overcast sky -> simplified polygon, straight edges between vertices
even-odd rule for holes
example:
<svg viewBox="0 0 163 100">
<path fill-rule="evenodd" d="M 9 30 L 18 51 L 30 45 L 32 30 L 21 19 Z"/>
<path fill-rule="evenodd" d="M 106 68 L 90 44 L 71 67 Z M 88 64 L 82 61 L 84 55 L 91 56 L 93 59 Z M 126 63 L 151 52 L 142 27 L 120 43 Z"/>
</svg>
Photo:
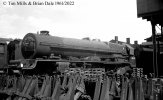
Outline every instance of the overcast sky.
<svg viewBox="0 0 163 100">
<path fill-rule="evenodd" d="M 134 40 L 138 40 L 139 43 L 143 42 L 145 38 L 151 36 L 151 26 L 150 22 L 140 19 L 142 18 L 137 18 L 136 0 L 65 0 L 68 1 L 73 1 L 75 5 L 50 5 L 52 6 L 46 5 L 22 5 L 24 6 L 16 5 L 9 5 L 9 1 L 17 2 L 18 1 L 24 1 L 22 0 L 0 0 L 0 37 L 15 38 L 23 38 L 24 35 L 30 32 L 35 32 L 42 30 L 46 30 L 50 31 L 50 34 L 56 36 L 75 38 L 80 39 L 86 37 L 94 38 L 99 39 L 103 41 L 109 41 L 115 37 L 113 36 L 118 36 L 120 41 L 126 41 L 126 38 L 131 37 L 131 44 Z M 66 1 L 64 0 L 23 0 L 26 1 L 43 1 L 41 2 L 50 1 L 54 2 L 57 1 Z M 5 1 L 5 6 L 4 4 Z"/>
</svg>

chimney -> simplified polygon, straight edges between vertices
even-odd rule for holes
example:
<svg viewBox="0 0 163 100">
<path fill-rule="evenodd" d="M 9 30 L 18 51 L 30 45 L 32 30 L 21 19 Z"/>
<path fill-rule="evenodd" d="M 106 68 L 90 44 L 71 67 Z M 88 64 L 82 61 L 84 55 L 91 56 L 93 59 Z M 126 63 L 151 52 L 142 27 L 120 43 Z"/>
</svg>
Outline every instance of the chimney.
<svg viewBox="0 0 163 100">
<path fill-rule="evenodd" d="M 126 38 L 126 43 L 129 44 L 130 44 L 130 38 Z"/>
<path fill-rule="evenodd" d="M 82 38 L 82 40 L 86 40 L 90 41 L 90 38 L 88 37 L 84 37 L 86 38 Z"/>
<path fill-rule="evenodd" d="M 43 30 L 44 31 L 40 31 L 40 35 L 49 35 L 49 31 Z"/>
<path fill-rule="evenodd" d="M 115 36 L 115 42 L 118 43 L 118 36 Z"/>
<path fill-rule="evenodd" d="M 134 41 L 134 44 L 137 45 L 138 43 L 138 41 Z"/>
</svg>

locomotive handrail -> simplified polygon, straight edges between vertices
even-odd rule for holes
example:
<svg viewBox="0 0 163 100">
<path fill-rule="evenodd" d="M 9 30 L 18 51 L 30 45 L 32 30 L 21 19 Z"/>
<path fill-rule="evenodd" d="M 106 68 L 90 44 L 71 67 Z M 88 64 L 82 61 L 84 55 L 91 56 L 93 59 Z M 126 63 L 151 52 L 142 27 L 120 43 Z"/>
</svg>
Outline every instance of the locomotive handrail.
<svg viewBox="0 0 163 100">
<path fill-rule="evenodd" d="M 35 60 L 36 62 L 40 61 L 45 62 L 51 61 L 52 62 L 71 62 L 69 63 L 73 62 L 76 63 L 74 62 L 79 63 L 97 63 L 110 64 L 116 64 L 120 63 L 120 64 L 124 63 L 125 64 L 129 64 L 129 62 L 125 61 L 127 62 L 123 62 L 119 61 L 115 62 L 101 61 L 78 61 L 64 60 L 56 60 L 46 59 L 48 60 L 42 59 L 38 59 L 40 60 Z M 34 60 L 34 59 L 33 58 L 33 60 Z"/>
<path fill-rule="evenodd" d="M 23 60 L 11 60 L 8 62 L 13 63 L 19 63 Z"/>
</svg>

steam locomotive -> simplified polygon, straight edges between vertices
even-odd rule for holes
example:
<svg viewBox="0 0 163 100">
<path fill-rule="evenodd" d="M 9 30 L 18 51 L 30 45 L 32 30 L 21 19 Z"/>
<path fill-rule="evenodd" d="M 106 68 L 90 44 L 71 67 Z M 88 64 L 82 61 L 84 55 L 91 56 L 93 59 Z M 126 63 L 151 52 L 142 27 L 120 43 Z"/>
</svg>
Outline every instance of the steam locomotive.
<svg viewBox="0 0 163 100">
<path fill-rule="evenodd" d="M 33 33 L 29 33 L 24 36 L 23 40 L 18 40 L 10 41 L 10 43 L 5 47 L 5 45 L 1 45 L 1 49 L 0 50 L 5 52 L 1 52 L 1 57 L 4 61 L 3 57 L 7 60 L 5 64 L 1 64 L 1 68 L 16 68 L 27 69 L 31 69 L 35 72 L 36 70 L 33 69 L 37 69 L 38 74 L 39 73 L 46 71 L 44 70 L 51 72 L 57 68 L 58 64 L 65 65 L 65 63 L 69 63 L 70 65 L 68 66 L 74 67 L 73 65 L 75 62 L 75 67 L 97 67 L 102 66 L 108 69 L 110 68 L 114 68 L 118 66 L 124 67 L 125 66 L 131 66 L 131 62 L 133 57 L 130 50 L 127 45 L 123 44 L 114 43 L 108 42 L 93 41 L 84 39 L 82 40 L 69 38 L 65 38 L 54 36 L 49 35 L 48 31 L 41 31 L 40 34 Z M 3 48 L 5 48 L 7 48 L 7 54 L 5 49 Z"/>
<path fill-rule="evenodd" d="M 134 63 L 132 63 L 134 60 L 133 52 L 129 45 L 125 44 L 121 44 L 109 42 L 94 41 L 85 38 L 81 40 L 79 39 L 66 38 L 54 36 L 51 36 L 48 31 L 42 31 L 39 33 L 29 33 L 25 35 L 23 39 L 8 40 L 0 41 L 0 95 L 3 100 L 15 100 L 15 98 L 33 100 L 45 100 L 48 96 L 49 100 L 54 100 L 55 97 L 59 98 L 55 100 L 91 100 L 91 98 L 99 98 L 95 96 L 101 96 L 105 90 L 107 94 L 106 87 L 115 87 L 114 82 L 122 83 L 120 77 L 124 75 L 127 76 L 131 76 L 130 72 L 132 73 L 131 67 L 133 67 Z M 115 79 L 112 86 L 106 86 L 109 78 L 110 80 L 112 76 Z M 94 91 L 99 92 L 97 95 Z M 119 86 L 118 87 L 122 85 L 115 83 Z M 75 97 L 77 99 L 71 99 Z M 80 93 L 80 95 L 77 94 Z"/>
</svg>

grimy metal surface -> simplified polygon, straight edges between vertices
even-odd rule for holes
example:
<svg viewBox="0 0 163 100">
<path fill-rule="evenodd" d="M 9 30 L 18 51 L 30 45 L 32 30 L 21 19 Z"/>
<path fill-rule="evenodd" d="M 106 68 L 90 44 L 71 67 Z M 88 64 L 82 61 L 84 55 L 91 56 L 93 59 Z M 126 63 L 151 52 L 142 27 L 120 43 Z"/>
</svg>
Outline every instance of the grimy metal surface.
<svg viewBox="0 0 163 100">
<path fill-rule="evenodd" d="M 106 55 L 105 56 L 113 53 L 117 54 L 118 53 L 123 53 L 125 52 L 124 45 L 121 45 L 108 42 L 107 43 L 95 41 L 84 40 L 68 38 L 65 38 L 53 36 L 42 35 L 30 33 L 28 33 L 24 38 L 22 42 L 22 53 L 25 58 L 34 58 L 44 56 L 48 56 L 52 53 L 56 54 L 54 55 L 71 56 L 102 56 Z M 27 50 L 28 49 L 30 50 Z"/>
</svg>

